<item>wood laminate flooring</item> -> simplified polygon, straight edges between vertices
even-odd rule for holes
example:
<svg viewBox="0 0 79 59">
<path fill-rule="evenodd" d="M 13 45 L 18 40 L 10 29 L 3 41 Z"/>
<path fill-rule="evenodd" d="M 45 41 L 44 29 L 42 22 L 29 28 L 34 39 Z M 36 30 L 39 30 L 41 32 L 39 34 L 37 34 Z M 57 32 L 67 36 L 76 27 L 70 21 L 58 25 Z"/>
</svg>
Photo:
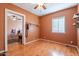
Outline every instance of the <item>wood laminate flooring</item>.
<svg viewBox="0 0 79 59">
<path fill-rule="evenodd" d="M 16 43 L 9 44 L 8 47 L 8 52 L 5 54 L 8 56 L 78 56 L 78 53 L 76 48 L 71 47 L 67 46 L 54 43 L 45 41 L 43 40 L 38 40 L 38 41 L 28 44 L 24 45 L 20 44 L 16 42 Z"/>
</svg>

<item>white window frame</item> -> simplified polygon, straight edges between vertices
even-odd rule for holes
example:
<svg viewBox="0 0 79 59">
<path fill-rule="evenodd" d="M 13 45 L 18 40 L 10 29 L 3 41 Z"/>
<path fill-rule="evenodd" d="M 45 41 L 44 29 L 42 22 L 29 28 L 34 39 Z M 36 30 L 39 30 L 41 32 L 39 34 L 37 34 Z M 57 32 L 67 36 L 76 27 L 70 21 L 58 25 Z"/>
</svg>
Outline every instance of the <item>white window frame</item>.
<svg viewBox="0 0 79 59">
<path fill-rule="evenodd" d="M 59 16 L 59 17 L 52 18 L 52 32 L 54 32 L 54 33 L 65 33 L 65 16 Z M 64 24 L 63 25 L 64 27 L 63 27 L 63 31 L 58 30 L 61 29 L 59 26 L 61 25 L 59 24 L 60 23 L 59 20 L 61 20 L 61 19 L 58 18 L 60 18 L 63 17 L 63 20 L 62 20 Z M 56 24 L 53 24 L 54 22 L 58 21 L 57 25 L 58 24 L 57 28 L 54 28 L 54 27 Z M 58 28 L 58 29 L 57 28 Z M 55 30 L 56 29 L 56 30 Z"/>
</svg>

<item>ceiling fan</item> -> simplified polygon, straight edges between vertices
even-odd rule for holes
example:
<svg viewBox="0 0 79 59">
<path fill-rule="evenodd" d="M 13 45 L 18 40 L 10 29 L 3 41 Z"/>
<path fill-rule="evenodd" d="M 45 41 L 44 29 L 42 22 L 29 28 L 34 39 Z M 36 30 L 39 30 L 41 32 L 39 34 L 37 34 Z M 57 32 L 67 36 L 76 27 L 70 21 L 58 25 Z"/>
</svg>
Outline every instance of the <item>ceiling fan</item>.
<svg viewBox="0 0 79 59">
<path fill-rule="evenodd" d="M 41 3 L 42 4 L 36 4 L 38 5 L 34 6 L 34 9 L 38 9 L 41 10 L 41 9 L 45 10 L 46 8 L 45 4 Z"/>
</svg>

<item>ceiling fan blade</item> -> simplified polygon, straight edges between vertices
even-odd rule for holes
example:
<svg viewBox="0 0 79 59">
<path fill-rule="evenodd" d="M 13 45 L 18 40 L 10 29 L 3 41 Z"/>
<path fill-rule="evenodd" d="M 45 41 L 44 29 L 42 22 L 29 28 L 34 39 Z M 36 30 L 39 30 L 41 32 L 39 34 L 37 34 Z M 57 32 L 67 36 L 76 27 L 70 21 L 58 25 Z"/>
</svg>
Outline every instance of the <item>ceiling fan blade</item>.
<svg viewBox="0 0 79 59">
<path fill-rule="evenodd" d="M 46 9 L 46 6 L 44 5 L 42 5 L 43 9 Z"/>
<path fill-rule="evenodd" d="M 37 5 L 33 8 L 36 9 L 37 9 L 38 5 Z"/>
</svg>

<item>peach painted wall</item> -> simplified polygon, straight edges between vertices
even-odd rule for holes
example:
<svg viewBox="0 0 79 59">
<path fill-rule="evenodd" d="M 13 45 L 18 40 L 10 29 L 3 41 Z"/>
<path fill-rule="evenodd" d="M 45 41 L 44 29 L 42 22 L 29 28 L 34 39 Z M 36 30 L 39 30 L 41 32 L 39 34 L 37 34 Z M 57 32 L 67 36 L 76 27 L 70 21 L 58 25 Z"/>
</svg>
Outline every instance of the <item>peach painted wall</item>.
<svg viewBox="0 0 79 59">
<path fill-rule="evenodd" d="M 78 8 L 77 11 L 79 14 L 79 3 L 77 7 Z"/>
<path fill-rule="evenodd" d="M 5 8 L 24 14 L 25 14 L 26 17 L 26 20 L 27 22 L 30 22 L 35 24 L 39 24 L 38 16 L 35 15 L 19 7 L 18 7 L 12 4 L 7 4 L 7 3 L 5 4 L 5 3 L 4 4 L 3 3 L 0 3 L 0 50 L 4 50 L 5 45 L 4 45 L 5 44 L 5 32 L 4 31 L 5 31 L 5 23 L 4 22 L 5 22 Z M 28 42 L 28 41 L 31 41 L 37 39 L 39 37 L 39 27 L 33 27 L 33 30 L 34 32 L 29 31 L 29 36 L 26 41 Z M 34 35 L 35 35 L 35 36 Z M 34 36 L 34 37 L 33 37 Z"/>
<path fill-rule="evenodd" d="M 77 6 L 70 8 L 59 11 L 58 11 L 54 13 L 53 13 L 40 17 L 40 38 L 44 38 L 48 40 L 54 41 L 67 44 L 72 44 L 69 42 L 73 41 L 73 45 L 77 45 L 77 33 L 76 28 L 72 25 L 74 21 L 73 22 L 73 17 L 74 13 L 77 13 Z M 66 30 L 65 28 L 66 32 L 65 34 L 61 33 L 53 33 L 52 30 L 52 18 L 56 17 L 60 17 L 58 16 L 65 16 L 65 26 Z"/>
</svg>

